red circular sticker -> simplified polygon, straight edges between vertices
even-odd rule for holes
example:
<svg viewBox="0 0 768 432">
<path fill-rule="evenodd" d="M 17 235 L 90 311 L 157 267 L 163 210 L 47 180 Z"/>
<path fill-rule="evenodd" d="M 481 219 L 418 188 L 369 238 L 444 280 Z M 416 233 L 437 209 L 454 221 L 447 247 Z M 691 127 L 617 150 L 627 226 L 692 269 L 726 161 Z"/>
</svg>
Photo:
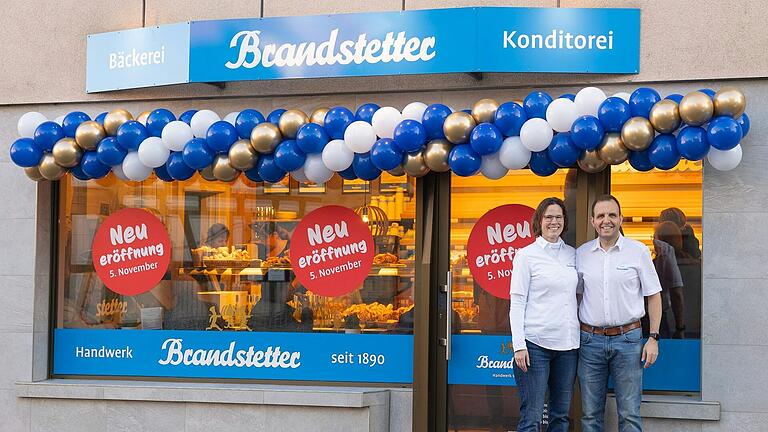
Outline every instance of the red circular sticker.
<svg viewBox="0 0 768 432">
<path fill-rule="evenodd" d="M 512 269 L 512 261 L 517 250 L 533 243 L 535 239 L 532 233 L 531 220 L 535 210 L 527 206 L 516 204 L 508 204 L 493 209 L 484 214 L 473 227 L 468 240 L 467 249 L 467 259 L 470 271 L 474 279 L 484 290 L 497 297 L 505 299 L 510 299 L 510 281 Z"/>
<path fill-rule="evenodd" d="M 110 290 L 123 295 L 136 295 L 144 293 L 152 289 L 161 281 L 169 266 L 171 251 L 168 233 L 160 220 L 147 210 L 128 208 L 116 212 L 107 217 L 97 230 L 92 245 L 92 260 L 97 275 Z"/>
<path fill-rule="evenodd" d="M 309 290 L 318 295 L 332 297 L 343 295 L 358 289 L 368 275 L 373 263 L 374 253 L 374 243 L 370 229 L 357 214 L 345 207 L 332 205 L 319 208 L 306 215 L 292 233 L 290 254 L 294 272 L 298 280 Z"/>
</svg>

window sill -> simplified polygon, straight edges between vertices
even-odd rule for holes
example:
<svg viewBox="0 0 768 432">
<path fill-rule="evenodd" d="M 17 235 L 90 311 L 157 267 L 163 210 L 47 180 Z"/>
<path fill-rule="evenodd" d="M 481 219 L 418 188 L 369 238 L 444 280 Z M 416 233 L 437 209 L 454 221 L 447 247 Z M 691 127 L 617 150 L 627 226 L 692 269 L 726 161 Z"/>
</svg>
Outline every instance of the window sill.
<svg viewBox="0 0 768 432">
<path fill-rule="evenodd" d="M 330 387 L 297 386 L 252 384 L 152 382 L 141 381 L 75 380 L 65 379 L 52 379 L 38 382 L 17 382 L 15 385 L 17 397 L 24 398 L 70 399 L 140 401 L 188 402 L 297 406 L 329 407 L 338 408 L 364 408 L 389 404 L 389 389 L 382 388 Z"/>
<path fill-rule="evenodd" d="M 720 402 L 714 402 L 702 401 L 691 396 L 679 395 L 643 395 L 641 407 L 641 417 L 647 418 L 716 421 L 720 420 Z M 609 395 L 609 403 L 614 413 L 616 408 L 615 397 Z"/>
</svg>

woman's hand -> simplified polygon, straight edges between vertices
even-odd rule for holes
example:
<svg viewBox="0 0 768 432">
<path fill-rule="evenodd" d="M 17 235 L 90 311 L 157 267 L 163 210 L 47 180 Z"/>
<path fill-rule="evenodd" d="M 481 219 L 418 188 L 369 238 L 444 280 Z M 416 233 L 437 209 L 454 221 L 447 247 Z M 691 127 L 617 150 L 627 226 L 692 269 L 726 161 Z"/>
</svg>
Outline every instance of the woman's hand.
<svg viewBox="0 0 768 432">
<path fill-rule="evenodd" d="M 530 365 L 530 360 L 529 355 L 527 349 L 523 349 L 515 352 L 514 355 L 515 363 L 523 372 L 527 372 L 528 368 Z"/>
</svg>

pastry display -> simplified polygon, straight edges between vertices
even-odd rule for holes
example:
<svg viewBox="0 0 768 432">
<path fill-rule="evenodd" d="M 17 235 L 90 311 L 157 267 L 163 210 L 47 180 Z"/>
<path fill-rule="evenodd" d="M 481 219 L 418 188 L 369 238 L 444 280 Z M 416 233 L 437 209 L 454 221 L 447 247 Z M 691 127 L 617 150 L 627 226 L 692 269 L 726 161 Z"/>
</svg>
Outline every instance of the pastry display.
<svg viewBox="0 0 768 432">
<path fill-rule="evenodd" d="M 374 256 L 373 263 L 375 265 L 398 264 L 400 259 L 395 255 L 391 253 L 382 253 Z"/>
<path fill-rule="evenodd" d="M 287 268 L 291 267 L 291 261 L 289 257 L 285 256 L 281 257 L 270 257 L 263 261 L 262 260 L 261 267 L 264 268 Z"/>
<path fill-rule="evenodd" d="M 391 304 L 384 305 L 377 302 L 369 304 L 355 304 L 350 306 L 341 313 L 342 318 L 345 318 L 351 315 L 357 315 L 361 321 L 378 322 L 397 322 L 402 314 L 412 309 L 413 305 L 396 308 Z"/>
</svg>

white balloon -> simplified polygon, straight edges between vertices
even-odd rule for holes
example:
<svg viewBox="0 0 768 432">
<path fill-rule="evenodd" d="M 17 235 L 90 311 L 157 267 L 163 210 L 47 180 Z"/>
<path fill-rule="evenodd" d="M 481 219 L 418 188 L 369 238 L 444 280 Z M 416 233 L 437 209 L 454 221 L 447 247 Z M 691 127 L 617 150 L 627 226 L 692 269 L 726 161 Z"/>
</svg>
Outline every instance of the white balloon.
<svg viewBox="0 0 768 432">
<path fill-rule="evenodd" d="M 122 165 L 118 164 L 119 165 L 112 166 L 112 171 L 115 176 L 120 179 L 124 181 L 129 181 L 130 179 L 126 176 L 124 172 L 123 173 Z"/>
<path fill-rule="evenodd" d="M 27 112 L 20 117 L 17 124 L 17 128 L 19 136 L 23 138 L 33 138 L 35 131 L 40 124 L 48 120 L 46 116 L 38 112 Z"/>
<path fill-rule="evenodd" d="M 344 141 L 351 150 L 356 153 L 364 153 L 369 152 L 376 141 L 376 134 L 372 125 L 364 121 L 355 121 L 348 126 L 344 133 Z"/>
<path fill-rule="evenodd" d="M 740 163 L 742 159 L 742 150 L 741 145 L 739 145 L 729 150 L 719 150 L 713 147 L 711 147 L 707 156 L 709 163 L 716 169 L 720 171 L 728 171 L 737 167 Z"/>
<path fill-rule="evenodd" d="M 156 168 L 165 164 L 170 154 L 170 150 L 164 145 L 162 139 L 157 137 L 148 137 L 139 145 L 138 152 L 138 156 L 141 163 L 147 167 Z"/>
<path fill-rule="evenodd" d="M 403 116 L 396 108 L 387 106 L 389 107 L 382 107 L 375 112 L 372 117 L 372 125 L 376 135 L 380 138 L 393 138 L 395 127 L 403 120 Z"/>
<path fill-rule="evenodd" d="M 192 116 L 190 124 L 194 136 L 198 138 L 205 138 L 209 127 L 214 123 L 221 120 L 218 114 L 210 110 L 199 110 Z"/>
<path fill-rule="evenodd" d="M 133 151 L 128 153 L 123 161 L 122 166 L 123 172 L 128 179 L 134 181 L 144 181 L 152 172 L 152 168 L 141 163 L 137 151 Z"/>
<path fill-rule="evenodd" d="M 162 141 L 166 148 L 172 151 L 182 151 L 185 144 L 194 138 L 191 127 L 187 123 L 177 120 L 169 123 L 164 127 L 161 133 Z"/>
<path fill-rule="evenodd" d="M 502 178 L 507 174 L 508 170 L 501 162 L 499 156 L 499 152 L 493 154 L 482 156 L 481 173 L 487 178 L 492 180 L 496 180 Z"/>
<path fill-rule="evenodd" d="M 531 157 L 531 151 L 526 148 L 522 143 L 521 138 L 516 136 L 506 138 L 503 142 L 499 152 L 499 159 L 502 165 L 510 170 L 521 169 L 528 165 Z"/>
<path fill-rule="evenodd" d="M 420 122 L 422 121 L 423 115 L 428 106 L 421 102 L 412 102 L 405 106 L 402 112 L 403 119 L 411 119 Z"/>
<path fill-rule="evenodd" d="M 617 97 L 622 99 L 626 102 L 629 103 L 629 100 L 631 96 L 629 93 L 625 92 L 619 92 L 614 94 L 613 93 L 612 97 Z"/>
<path fill-rule="evenodd" d="M 569 99 L 565 98 L 558 98 L 550 103 L 546 111 L 546 119 L 552 129 L 558 132 L 566 132 L 570 131 L 572 125 L 578 117 L 578 111 L 575 103 Z"/>
<path fill-rule="evenodd" d="M 523 145 L 529 150 L 533 152 L 543 151 L 548 147 L 553 137 L 553 132 L 549 124 L 546 120 L 539 118 L 533 118 L 526 121 L 523 125 L 520 132 L 520 138 Z"/>
<path fill-rule="evenodd" d="M 292 177 L 299 182 L 303 183 L 307 183 L 309 181 L 305 174 L 304 167 L 302 167 L 298 169 L 290 172 L 290 176 Z"/>
<path fill-rule="evenodd" d="M 66 115 L 62 115 L 57 117 L 53 121 L 61 126 L 63 126 L 63 120 L 65 116 Z"/>
<path fill-rule="evenodd" d="M 223 120 L 235 126 L 235 123 L 236 119 L 240 112 L 231 112 L 225 116 Z"/>
<path fill-rule="evenodd" d="M 586 87 L 578 92 L 575 97 L 575 103 L 577 107 L 578 115 L 588 115 L 597 116 L 598 108 L 606 98 L 605 94 L 601 89 L 594 87 Z"/>
<path fill-rule="evenodd" d="M 345 170 L 352 164 L 354 157 L 354 153 L 346 144 L 343 140 L 331 140 L 324 148 L 321 154 L 321 157 L 325 167 L 336 172 Z M 305 164 L 305 174 L 310 175 L 306 168 L 306 162 Z"/>
<path fill-rule="evenodd" d="M 303 169 L 304 169 L 304 173 L 309 181 L 313 182 L 319 185 L 323 184 L 332 178 L 334 172 L 326 166 L 324 158 L 319 154 L 308 154 Z"/>
</svg>

